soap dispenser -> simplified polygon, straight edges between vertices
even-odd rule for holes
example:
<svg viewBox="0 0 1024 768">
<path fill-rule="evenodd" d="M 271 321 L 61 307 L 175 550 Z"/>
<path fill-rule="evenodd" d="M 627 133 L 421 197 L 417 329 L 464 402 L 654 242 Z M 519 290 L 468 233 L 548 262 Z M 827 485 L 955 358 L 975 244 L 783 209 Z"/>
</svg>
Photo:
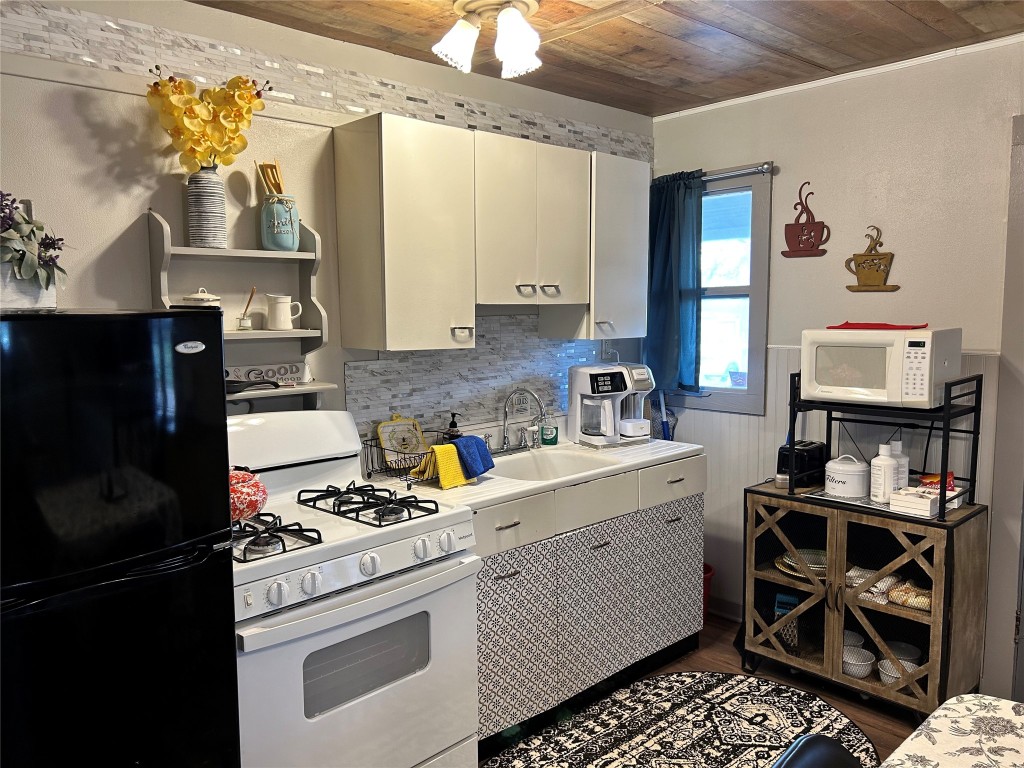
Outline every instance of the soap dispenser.
<svg viewBox="0 0 1024 768">
<path fill-rule="evenodd" d="M 463 414 L 455 412 L 451 412 L 451 420 L 447 428 L 443 434 L 445 440 L 452 441 L 462 436 L 462 434 L 455 418 Z"/>
</svg>

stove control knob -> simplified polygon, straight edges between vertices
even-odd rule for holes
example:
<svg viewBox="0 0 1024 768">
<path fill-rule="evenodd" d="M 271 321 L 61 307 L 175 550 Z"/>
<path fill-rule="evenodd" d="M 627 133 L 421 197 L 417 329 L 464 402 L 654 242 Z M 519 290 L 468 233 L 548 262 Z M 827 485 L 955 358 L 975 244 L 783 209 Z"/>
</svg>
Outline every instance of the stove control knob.
<svg viewBox="0 0 1024 768">
<path fill-rule="evenodd" d="M 431 556 L 431 544 L 428 538 L 424 537 L 420 537 L 414 544 L 414 553 L 417 558 L 421 560 L 425 560 Z"/>
<path fill-rule="evenodd" d="M 285 604 L 288 598 L 290 590 L 288 584 L 282 581 L 274 581 L 269 587 L 267 591 L 267 599 L 270 604 L 274 606 L 281 606 Z"/>
<path fill-rule="evenodd" d="M 313 596 L 317 595 L 322 591 L 323 583 L 323 577 L 319 572 L 311 571 L 305 574 L 301 581 L 301 589 L 306 595 Z"/>
<path fill-rule="evenodd" d="M 454 533 L 451 531 L 444 531 L 439 537 L 439 548 L 445 553 L 450 553 L 455 550 L 456 543 Z"/>
<path fill-rule="evenodd" d="M 380 570 L 380 559 L 377 554 L 372 552 L 362 556 L 359 565 L 362 574 L 369 577 L 376 575 Z"/>
</svg>

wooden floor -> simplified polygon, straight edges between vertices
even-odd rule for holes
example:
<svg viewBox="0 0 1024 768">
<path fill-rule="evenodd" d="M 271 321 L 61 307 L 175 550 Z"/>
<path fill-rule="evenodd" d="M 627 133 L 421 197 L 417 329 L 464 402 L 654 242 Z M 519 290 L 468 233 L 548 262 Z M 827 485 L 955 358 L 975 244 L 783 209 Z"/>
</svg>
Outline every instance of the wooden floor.
<svg viewBox="0 0 1024 768">
<path fill-rule="evenodd" d="M 885 760 L 916 727 L 918 722 L 916 715 L 903 708 L 873 699 L 863 700 L 859 694 L 801 672 L 791 673 L 789 668 L 765 659 L 754 675 L 786 684 L 817 695 L 845 714 L 871 739 L 881 760 Z M 739 625 L 716 616 L 710 616 L 699 637 L 700 648 L 655 671 L 651 674 L 690 671 L 711 671 L 746 674 L 740 665 L 740 657 L 733 644 Z"/>
</svg>

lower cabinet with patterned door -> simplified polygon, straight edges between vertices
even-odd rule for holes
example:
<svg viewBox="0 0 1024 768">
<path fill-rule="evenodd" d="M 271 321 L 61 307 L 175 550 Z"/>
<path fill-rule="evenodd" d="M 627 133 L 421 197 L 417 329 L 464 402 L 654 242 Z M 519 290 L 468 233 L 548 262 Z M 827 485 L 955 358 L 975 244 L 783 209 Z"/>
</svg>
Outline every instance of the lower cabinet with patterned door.
<svg viewBox="0 0 1024 768">
<path fill-rule="evenodd" d="M 696 633 L 702 627 L 703 545 L 703 480 L 699 492 L 487 556 L 478 579 L 478 632 L 480 735 L 481 739 L 542 713 L 638 661 Z"/>
</svg>

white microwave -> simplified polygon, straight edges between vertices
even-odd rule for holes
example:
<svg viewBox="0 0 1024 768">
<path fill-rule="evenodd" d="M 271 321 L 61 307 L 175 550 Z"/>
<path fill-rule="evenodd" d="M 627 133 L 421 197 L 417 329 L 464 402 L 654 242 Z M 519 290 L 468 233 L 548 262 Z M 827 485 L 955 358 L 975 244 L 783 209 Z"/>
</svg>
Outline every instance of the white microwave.
<svg viewBox="0 0 1024 768">
<path fill-rule="evenodd" d="M 809 400 L 928 409 L 943 405 L 944 383 L 960 377 L 962 328 L 945 329 L 884 330 L 809 329 L 802 332 L 801 347 L 801 398 Z"/>
</svg>

